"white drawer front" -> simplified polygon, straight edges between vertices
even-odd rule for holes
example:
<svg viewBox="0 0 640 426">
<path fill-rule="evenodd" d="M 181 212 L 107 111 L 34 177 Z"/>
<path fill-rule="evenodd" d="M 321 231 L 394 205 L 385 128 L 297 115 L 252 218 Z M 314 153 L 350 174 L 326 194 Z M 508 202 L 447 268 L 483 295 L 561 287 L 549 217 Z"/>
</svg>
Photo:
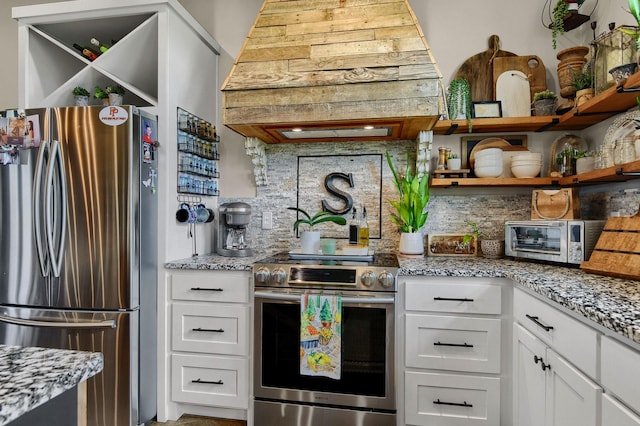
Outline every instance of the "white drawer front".
<svg viewBox="0 0 640 426">
<path fill-rule="evenodd" d="M 182 304 L 174 303 L 172 319 L 172 348 L 176 351 L 183 351 L 238 355 L 248 355 L 248 341 L 249 331 L 248 327 L 249 307 L 245 306 L 204 305 Z"/>
<path fill-rule="evenodd" d="M 414 280 L 410 279 L 406 281 L 406 310 L 478 314 L 501 314 L 501 286 L 483 281 L 471 284 L 453 281 L 447 282 L 437 281 L 440 279 L 434 278 L 434 282 L 429 282 L 422 280 Z"/>
<path fill-rule="evenodd" d="M 455 375 L 431 373 L 407 372 L 405 376 L 405 401 L 406 423 L 413 425 L 438 426 L 494 426 L 500 424 L 500 379 L 487 377 Z"/>
<path fill-rule="evenodd" d="M 459 317 L 416 314 L 406 314 L 406 366 L 411 367 L 477 372 L 500 373 L 501 319 Z"/>
<path fill-rule="evenodd" d="M 572 363 L 592 378 L 596 378 L 598 345 L 598 332 L 586 325 L 551 306 L 545 302 L 525 293 L 521 290 L 515 288 L 513 312 L 514 319 L 533 334 L 566 358 L 570 359 Z"/>
<path fill-rule="evenodd" d="M 224 302 L 249 303 L 250 297 L 250 277 L 249 273 L 240 271 L 217 271 L 213 272 L 201 271 L 195 271 L 193 272 L 179 272 L 171 274 L 171 297 L 175 300 L 203 301 Z"/>
<path fill-rule="evenodd" d="M 602 397 L 602 417 L 601 426 L 640 426 L 640 417 L 609 395 L 604 394 Z"/>
<path fill-rule="evenodd" d="M 229 408 L 247 409 L 249 392 L 249 363 L 247 359 L 204 356 L 190 356 L 173 354 L 172 359 L 172 401 L 179 402 Z"/>
<path fill-rule="evenodd" d="M 610 391 L 636 411 L 640 412 L 640 390 L 638 389 L 640 382 L 640 353 L 625 345 L 609 337 L 603 337 L 601 347 L 601 371 L 602 383 L 605 388 Z"/>
</svg>

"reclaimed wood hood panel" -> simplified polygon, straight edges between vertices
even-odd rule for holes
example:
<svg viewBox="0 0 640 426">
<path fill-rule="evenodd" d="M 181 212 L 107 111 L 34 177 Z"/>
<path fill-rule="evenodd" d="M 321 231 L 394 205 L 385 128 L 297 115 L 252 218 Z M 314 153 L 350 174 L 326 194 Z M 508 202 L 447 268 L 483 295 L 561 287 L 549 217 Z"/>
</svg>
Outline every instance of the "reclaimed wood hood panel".
<svg viewBox="0 0 640 426">
<path fill-rule="evenodd" d="M 355 129 L 370 125 L 388 127 L 389 133 L 369 136 L 369 140 L 414 139 L 420 130 L 430 130 L 439 116 L 444 104 L 440 73 L 414 14 L 406 0 L 265 0 L 258 16 L 222 87 L 224 107 L 224 124 L 244 135 L 259 137 L 268 143 L 293 142 L 283 135 L 293 128 L 310 129 L 349 128 L 347 139 L 357 140 Z M 312 136 L 295 139 L 295 142 L 315 140 Z M 321 132 L 318 141 L 325 140 L 327 132 Z M 339 136 L 331 136 L 332 141 L 340 140 Z"/>
</svg>

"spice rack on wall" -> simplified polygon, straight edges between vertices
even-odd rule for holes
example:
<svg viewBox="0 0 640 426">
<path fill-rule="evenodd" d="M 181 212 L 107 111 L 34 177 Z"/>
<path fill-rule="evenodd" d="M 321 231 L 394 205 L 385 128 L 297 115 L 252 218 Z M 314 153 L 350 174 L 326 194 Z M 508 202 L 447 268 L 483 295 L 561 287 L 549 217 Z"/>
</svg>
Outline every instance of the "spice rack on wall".
<svg viewBox="0 0 640 426">
<path fill-rule="evenodd" d="M 179 107 L 177 113 L 178 124 L 177 137 L 177 147 L 178 193 L 211 196 L 219 195 L 218 181 L 219 175 L 218 167 L 219 153 L 218 147 L 219 137 L 216 133 L 215 125 Z"/>
</svg>

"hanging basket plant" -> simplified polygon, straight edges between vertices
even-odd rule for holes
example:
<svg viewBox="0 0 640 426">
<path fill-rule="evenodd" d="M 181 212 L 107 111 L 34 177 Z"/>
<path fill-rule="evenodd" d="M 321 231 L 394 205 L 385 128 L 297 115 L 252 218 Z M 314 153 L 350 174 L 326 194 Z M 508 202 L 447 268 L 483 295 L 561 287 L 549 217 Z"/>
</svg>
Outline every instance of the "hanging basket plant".
<svg viewBox="0 0 640 426">
<path fill-rule="evenodd" d="M 472 131 L 471 110 L 471 91 L 469 82 L 464 78 L 456 78 L 450 82 L 450 83 L 447 95 L 447 106 L 450 120 L 467 119 L 470 133 Z"/>
<path fill-rule="evenodd" d="M 554 50 L 557 48 L 557 37 L 565 33 L 565 17 L 571 12 L 577 12 L 577 10 L 584 2 L 584 0 L 557 0 L 552 12 L 552 18 L 550 26 L 549 26 L 552 31 L 552 46 Z M 571 4 L 577 4 L 577 7 L 571 8 Z"/>
</svg>

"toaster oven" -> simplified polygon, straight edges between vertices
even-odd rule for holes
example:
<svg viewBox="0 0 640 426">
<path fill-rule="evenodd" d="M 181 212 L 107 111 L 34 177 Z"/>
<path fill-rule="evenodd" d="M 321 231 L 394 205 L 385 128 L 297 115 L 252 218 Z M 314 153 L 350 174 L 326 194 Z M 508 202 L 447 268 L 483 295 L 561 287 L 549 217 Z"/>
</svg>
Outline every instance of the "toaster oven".
<svg viewBox="0 0 640 426">
<path fill-rule="evenodd" d="M 593 249 L 606 222 L 602 220 L 531 220 L 527 221 L 505 221 L 505 256 L 553 262 L 572 265 L 578 265 L 589 258 Z"/>
</svg>

